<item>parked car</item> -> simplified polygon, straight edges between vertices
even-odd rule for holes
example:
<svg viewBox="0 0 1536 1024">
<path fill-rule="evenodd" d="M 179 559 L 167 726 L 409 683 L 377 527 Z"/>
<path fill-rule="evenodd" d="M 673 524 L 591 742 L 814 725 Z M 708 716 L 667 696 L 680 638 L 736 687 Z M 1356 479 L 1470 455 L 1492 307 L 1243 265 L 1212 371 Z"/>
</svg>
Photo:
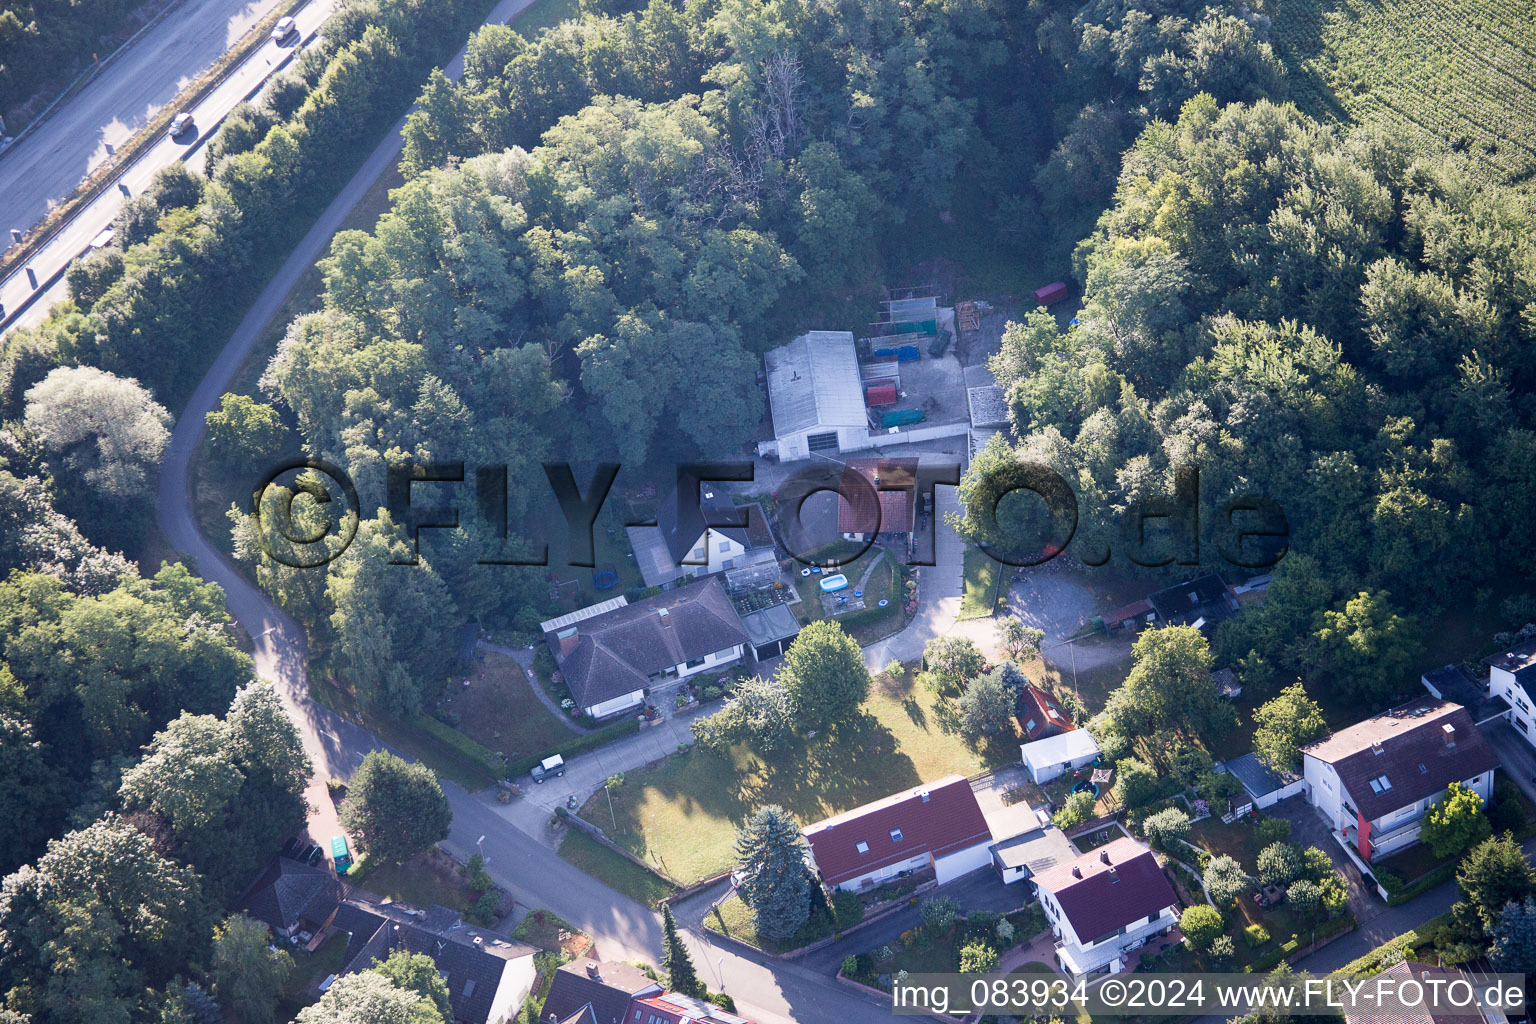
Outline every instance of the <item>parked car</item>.
<svg viewBox="0 0 1536 1024">
<path fill-rule="evenodd" d="M 194 116 L 189 112 L 181 112 L 175 116 L 169 126 L 168 135 L 172 138 L 178 138 L 194 126 Z"/>
<path fill-rule="evenodd" d="M 531 775 L 536 783 L 542 784 L 546 777 L 562 777 L 565 773 L 565 764 L 562 756 L 554 755 L 543 760 L 540 764 L 533 767 Z"/>
<path fill-rule="evenodd" d="M 280 19 L 275 25 L 271 33 L 271 39 L 280 44 L 298 32 L 296 20 L 293 16 L 287 16 Z"/>
</svg>

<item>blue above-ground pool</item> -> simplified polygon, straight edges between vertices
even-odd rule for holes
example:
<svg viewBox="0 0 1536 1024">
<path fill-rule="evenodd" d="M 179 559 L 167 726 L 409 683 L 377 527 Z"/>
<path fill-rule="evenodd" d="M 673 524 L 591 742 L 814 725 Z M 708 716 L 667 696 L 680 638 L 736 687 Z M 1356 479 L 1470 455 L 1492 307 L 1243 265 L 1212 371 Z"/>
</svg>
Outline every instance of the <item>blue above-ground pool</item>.
<svg viewBox="0 0 1536 1024">
<path fill-rule="evenodd" d="M 1082 780 L 1075 784 L 1071 790 L 1072 793 L 1083 792 L 1088 792 L 1097 797 L 1100 792 L 1100 788 L 1098 784 L 1088 780 Z"/>
<path fill-rule="evenodd" d="M 837 591 L 846 588 L 849 584 L 847 577 L 841 573 L 829 576 L 826 576 L 818 582 L 821 590 L 828 593 Z"/>
</svg>

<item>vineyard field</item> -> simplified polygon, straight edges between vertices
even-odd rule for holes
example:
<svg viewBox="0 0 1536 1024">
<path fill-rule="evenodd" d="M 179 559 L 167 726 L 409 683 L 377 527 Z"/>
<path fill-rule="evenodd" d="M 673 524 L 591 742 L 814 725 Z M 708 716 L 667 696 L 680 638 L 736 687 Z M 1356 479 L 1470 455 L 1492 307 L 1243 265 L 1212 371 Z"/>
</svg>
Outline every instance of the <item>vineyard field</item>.
<svg viewBox="0 0 1536 1024">
<path fill-rule="evenodd" d="M 1415 136 L 1420 142 L 1468 153 L 1488 180 L 1510 185 L 1530 197 L 1536 196 L 1536 7 L 1528 0 L 1270 0 L 1261 7 L 1271 18 L 1271 39 L 1289 74 L 1293 99 L 1314 116 L 1381 126 Z"/>
</svg>

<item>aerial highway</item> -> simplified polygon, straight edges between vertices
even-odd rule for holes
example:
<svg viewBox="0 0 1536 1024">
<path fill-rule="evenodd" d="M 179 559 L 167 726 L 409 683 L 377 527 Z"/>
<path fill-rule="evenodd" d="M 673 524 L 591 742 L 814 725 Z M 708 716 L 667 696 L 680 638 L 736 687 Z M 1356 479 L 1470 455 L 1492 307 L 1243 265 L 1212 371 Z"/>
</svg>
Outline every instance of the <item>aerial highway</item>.
<svg viewBox="0 0 1536 1024">
<path fill-rule="evenodd" d="M 64 272 L 114 220 L 125 199 L 147 187 L 157 171 L 175 160 L 192 161 L 200 170 L 203 147 L 226 115 L 242 101 L 257 94 L 269 78 L 290 63 L 305 45 L 311 43 L 335 5 L 333 0 L 312 0 L 295 13 L 298 32 L 282 43 L 266 39 L 211 92 L 188 110 L 193 116 L 193 127 L 176 139 L 163 135 L 134 161 L 121 169 L 111 184 L 51 235 L 29 260 L 0 281 L 0 330 L 41 321 L 53 303 L 64 296 Z M 0 216 L 11 218 L 0 223 L 3 230 L 28 227 L 43 215 L 50 204 L 67 195 L 99 160 L 85 155 L 67 156 L 65 150 L 95 147 L 105 157 L 103 146 L 121 127 L 120 144 L 164 103 L 172 101 L 179 86 L 174 84 L 155 107 L 138 106 L 131 127 L 114 122 L 105 129 L 98 124 L 101 114 L 77 113 L 75 100 L 68 102 L 34 133 L 0 155 Z M 174 81 L 182 84 L 204 68 L 259 17 L 250 11 L 271 9 L 279 0 L 259 0 L 233 20 L 226 15 L 220 22 L 220 48 L 197 67 L 177 67 Z M 116 73 L 156 31 L 152 28 L 143 40 L 117 59 L 88 90 Z M 193 1 L 192 8 L 231 6 L 226 0 L 210 0 L 206 5 Z M 48 143 L 60 133 L 78 136 L 74 143 Z M 178 53 L 159 53 L 163 61 L 182 60 Z M 60 175 L 70 178 L 67 185 L 47 184 L 64 180 Z M 12 193 L 19 184 L 24 196 Z M 171 17 L 192 16 L 190 10 Z"/>
</svg>

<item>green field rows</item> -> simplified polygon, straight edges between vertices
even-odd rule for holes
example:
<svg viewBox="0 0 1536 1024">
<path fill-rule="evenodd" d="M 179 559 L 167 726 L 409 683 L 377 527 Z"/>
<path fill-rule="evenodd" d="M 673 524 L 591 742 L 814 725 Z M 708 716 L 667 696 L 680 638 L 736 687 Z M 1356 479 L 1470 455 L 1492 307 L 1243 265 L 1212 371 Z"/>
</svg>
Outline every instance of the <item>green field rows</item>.
<svg viewBox="0 0 1536 1024">
<path fill-rule="evenodd" d="M 1536 190 L 1536 22 L 1531 5 L 1523 0 L 1278 0 L 1268 7 L 1273 16 L 1272 40 L 1291 77 L 1293 96 L 1310 114 L 1381 126 L 1413 136 L 1416 140 L 1469 153 L 1489 179 L 1512 185 L 1529 194 Z"/>
</svg>

